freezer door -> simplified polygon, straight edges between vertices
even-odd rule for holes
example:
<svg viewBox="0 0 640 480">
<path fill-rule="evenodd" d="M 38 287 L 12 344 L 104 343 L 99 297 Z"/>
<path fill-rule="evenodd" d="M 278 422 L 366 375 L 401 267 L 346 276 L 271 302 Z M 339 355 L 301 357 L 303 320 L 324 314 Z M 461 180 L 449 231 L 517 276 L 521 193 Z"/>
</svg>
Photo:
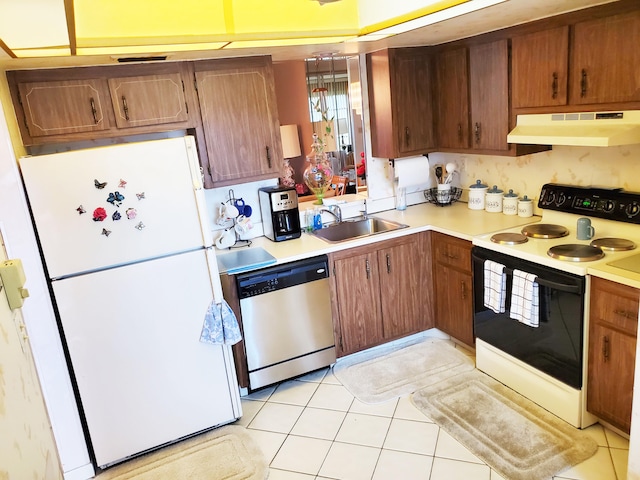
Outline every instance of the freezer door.
<svg viewBox="0 0 640 480">
<path fill-rule="evenodd" d="M 126 457 L 216 425 L 229 422 L 240 416 L 238 389 L 234 374 L 230 347 L 201 343 L 199 339 L 205 314 L 213 295 L 205 250 L 197 251 L 52 282 L 53 288 L 92 445 L 98 466 L 110 464 Z"/>
<path fill-rule="evenodd" d="M 125 264 L 138 259 L 152 258 L 175 252 L 187 251 L 204 245 L 201 217 L 207 214 L 199 213 L 195 189 L 200 174 L 192 136 L 173 138 L 22 158 L 20 166 L 50 278 L 96 270 L 108 266 Z"/>
</svg>

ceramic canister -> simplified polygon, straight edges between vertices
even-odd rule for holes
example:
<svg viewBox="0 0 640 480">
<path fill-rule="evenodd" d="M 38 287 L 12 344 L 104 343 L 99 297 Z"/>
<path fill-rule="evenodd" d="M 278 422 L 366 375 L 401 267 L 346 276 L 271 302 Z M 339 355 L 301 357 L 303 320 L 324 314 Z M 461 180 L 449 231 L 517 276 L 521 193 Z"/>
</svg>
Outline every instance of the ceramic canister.
<svg viewBox="0 0 640 480">
<path fill-rule="evenodd" d="M 495 184 L 491 189 L 487 190 L 485 197 L 485 211 L 495 213 L 501 213 L 502 211 L 503 190 L 499 189 Z"/>
<path fill-rule="evenodd" d="M 524 198 L 518 200 L 518 216 L 523 217 L 529 217 L 533 216 L 533 201 L 524 194 Z"/>
<path fill-rule="evenodd" d="M 508 215 L 517 215 L 518 211 L 518 197 L 516 193 L 515 194 L 511 188 L 508 193 L 504 194 L 503 199 L 502 210 L 503 214 Z"/>
<path fill-rule="evenodd" d="M 481 180 L 477 180 L 475 184 L 470 185 L 469 189 L 468 200 L 468 208 L 474 210 L 485 210 L 485 195 L 488 189 L 488 185 L 482 184 Z"/>
</svg>

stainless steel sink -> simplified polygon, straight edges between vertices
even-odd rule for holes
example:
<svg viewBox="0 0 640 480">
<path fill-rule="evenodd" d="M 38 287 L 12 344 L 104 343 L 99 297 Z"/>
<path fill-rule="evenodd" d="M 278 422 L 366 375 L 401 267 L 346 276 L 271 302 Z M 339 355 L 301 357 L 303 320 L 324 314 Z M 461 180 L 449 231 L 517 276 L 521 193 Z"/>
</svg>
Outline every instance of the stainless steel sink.
<svg viewBox="0 0 640 480">
<path fill-rule="evenodd" d="M 324 228 L 313 231 L 312 233 L 322 239 L 330 243 L 335 243 L 387 232 L 409 227 L 407 225 L 371 216 L 367 218 L 361 218 L 354 220 L 346 220 L 342 222 L 328 225 Z"/>
</svg>

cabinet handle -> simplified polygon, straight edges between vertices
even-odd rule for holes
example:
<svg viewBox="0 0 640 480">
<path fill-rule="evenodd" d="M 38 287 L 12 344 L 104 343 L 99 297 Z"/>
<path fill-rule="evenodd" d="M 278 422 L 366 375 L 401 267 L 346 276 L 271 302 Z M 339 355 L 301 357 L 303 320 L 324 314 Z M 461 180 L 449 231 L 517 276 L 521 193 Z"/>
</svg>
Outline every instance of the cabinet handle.
<svg viewBox="0 0 640 480">
<path fill-rule="evenodd" d="M 637 315 L 637 314 L 634 315 L 633 313 L 625 310 L 620 310 L 616 309 L 615 311 L 614 309 L 614 314 L 621 316 L 628 319 L 635 319 Z"/>
<path fill-rule="evenodd" d="M 462 127 L 461 123 L 458 123 L 457 128 L 458 139 L 461 143 L 463 138 L 462 131 Z"/>
<path fill-rule="evenodd" d="M 370 264 L 369 259 L 366 259 L 365 263 L 366 265 L 366 270 L 367 280 L 371 279 L 370 278 Z"/>
<path fill-rule="evenodd" d="M 121 100 L 122 100 L 123 110 L 125 115 L 125 119 L 128 121 L 130 120 L 128 106 L 126 98 L 124 95 L 122 95 Z"/>
<path fill-rule="evenodd" d="M 186 100 L 186 95 L 184 81 L 181 81 L 182 85 L 182 89 L 185 100 L 185 105 L 186 113 L 189 114 L 189 110 L 187 101 Z"/>
<path fill-rule="evenodd" d="M 268 168 L 271 169 L 272 165 L 271 159 L 270 150 L 269 146 L 266 146 L 266 157 L 268 165 Z"/>
<path fill-rule="evenodd" d="M 391 272 L 390 254 L 387 253 L 386 256 L 386 261 L 387 273 L 390 274 Z"/>
<path fill-rule="evenodd" d="M 457 260 L 459 258 L 458 255 L 447 253 L 446 253 L 443 255 L 447 258 Z"/>
<path fill-rule="evenodd" d="M 465 282 L 463 281 L 461 281 L 461 295 L 462 299 L 466 299 L 466 289 Z"/>
<path fill-rule="evenodd" d="M 585 69 L 582 69 L 581 74 L 581 80 L 580 84 L 581 86 L 581 97 L 585 97 L 587 93 L 587 73 Z"/>
<path fill-rule="evenodd" d="M 475 141 L 477 145 L 480 141 L 480 133 L 481 135 L 480 128 L 480 123 L 478 122 L 476 122 L 474 127 Z"/>
<path fill-rule="evenodd" d="M 93 97 L 91 97 L 90 100 L 90 105 L 94 121 L 95 124 L 98 124 L 97 111 L 95 106 L 95 102 Z"/>
<path fill-rule="evenodd" d="M 555 72 L 553 72 L 552 91 L 552 99 L 556 99 L 558 95 L 558 74 Z"/>
<path fill-rule="evenodd" d="M 410 139 L 410 131 L 409 127 L 405 127 L 405 144 L 408 148 L 409 145 Z"/>
<path fill-rule="evenodd" d="M 604 336 L 603 339 L 602 347 L 603 361 L 607 362 L 609 358 L 609 340 L 608 336 Z"/>
</svg>

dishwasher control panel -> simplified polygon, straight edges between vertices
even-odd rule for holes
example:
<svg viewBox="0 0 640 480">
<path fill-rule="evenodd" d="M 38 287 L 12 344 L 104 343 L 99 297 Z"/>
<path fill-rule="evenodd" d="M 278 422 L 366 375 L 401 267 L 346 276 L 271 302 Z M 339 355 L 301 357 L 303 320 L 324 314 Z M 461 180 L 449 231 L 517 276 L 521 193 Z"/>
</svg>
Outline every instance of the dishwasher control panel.
<svg viewBox="0 0 640 480">
<path fill-rule="evenodd" d="M 237 276 L 238 293 L 241 300 L 245 298 L 266 294 L 282 289 L 326 278 L 329 276 L 328 260 L 326 256 L 321 256 L 308 259 L 275 266 L 240 275 Z"/>
</svg>

